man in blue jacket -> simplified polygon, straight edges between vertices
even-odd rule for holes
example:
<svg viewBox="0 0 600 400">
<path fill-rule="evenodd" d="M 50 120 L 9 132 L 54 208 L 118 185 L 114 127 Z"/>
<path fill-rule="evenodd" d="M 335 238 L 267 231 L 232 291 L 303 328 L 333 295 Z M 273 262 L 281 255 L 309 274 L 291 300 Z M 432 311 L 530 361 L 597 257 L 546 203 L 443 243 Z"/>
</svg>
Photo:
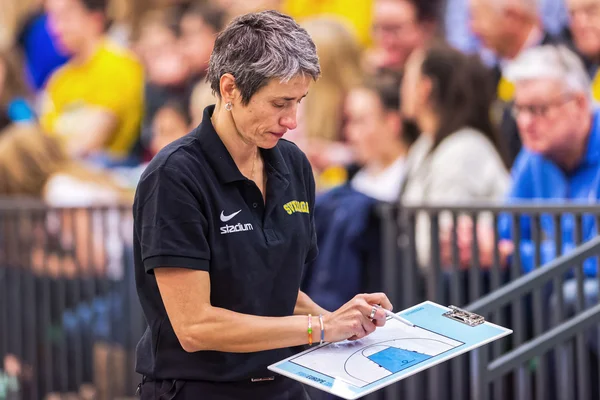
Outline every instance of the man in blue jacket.
<svg viewBox="0 0 600 400">
<path fill-rule="evenodd" d="M 508 196 L 509 201 L 520 202 L 524 200 L 555 200 L 584 204 L 597 203 L 600 192 L 600 114 L 593 106 L 591 98 L 591 84 L 582 63 L 577 56 L 565 47 L 543 46 L 525 53 L 510 66 L 508 72 L 515 83 L 515 102 L 513 111 L 517 122 L 524 147 L 512 169 L 513 186 Z M 554 249 L 554 223 L 551 217 L 542 218 L 541 227 L 545 237 L 541 250 L 541 264 L 545 263 L 575 247 L 575 225 L 571 215 L 562 215 L 562 249 Z M 535 250 L 531 240 L 529 221 L 525 220 L 521 230 L 523 241 L 520 252 L 524 272 L 528 272 L 535 268 L 533 255 Z M 583 218 L 583 228 L 579 235 L 585 242 L 597 234 L 592 216 Z M 510 218 L 501 218 L 499 226 L 501 236 L 507 240 L 511 237 Z M 592 277 L 596 275 L 595 261 L 589 260 L 584 266 L 585 275 Z"/>
<path fill-rule="evenodd" d="M 590 80 L 580 59 L 566 47 L 547 45 L 530 49 L 517 58 L 506 71 L 515 85 L 515 99 L 513 111 L 524 147 L 512 168 L 512 185 L 507 201 L 520 204 L 531 202 L 557 201 L 584 204 L 597 203 L 600 198 L 600 112 L 594 108 L 591 97 Z M 553 217 L 541 217 L 542 239 L 540 264 L 544 264 L 576 247 L 575 221 L 571 215 L 564 214 L 561 218 L 562 249 L 555 249 Z M 532 240 L 530 220 L 524 216 L 521 220 L 521 241 L 519 247 L 523 274 L 535 269 L 535 244 Z M 499 218 L 498 230 L 502 240 L 499 245 L 501 260 L 506 266 L 515 250 L 512 241 L 511 217 L 504 215 Z M 492 264 L 494 243 L 491 230 L 479 229 L 478 239 L 481 265 L 488 266 Z M 469 222 L 458 227 L 461 263 L 470 265 L 471 250 Z M 583 219 L 579 239 L 586 241 L 597 235 L 594 218 L 586 215 Z M 590 302 L 597 296 L 598 288 L 595 278 L 585 283 L 586 297 Z M 597 272 L 596 259 L 589 259 L 583 264 L 586 277 L 595 277 Z M 575 282 L 568 282 L 565 286 L 565 298 L 575 298 Z M 450 248 L 447 239 L 442 246 L 443 260 L 449 260 Z"/>
</svg>

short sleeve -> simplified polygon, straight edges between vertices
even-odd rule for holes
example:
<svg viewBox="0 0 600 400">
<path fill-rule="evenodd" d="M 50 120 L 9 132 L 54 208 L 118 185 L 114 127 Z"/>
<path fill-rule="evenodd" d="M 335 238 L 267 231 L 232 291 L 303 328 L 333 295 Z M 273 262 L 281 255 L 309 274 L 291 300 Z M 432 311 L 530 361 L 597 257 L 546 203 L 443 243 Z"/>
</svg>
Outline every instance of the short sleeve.
<svg viewBox="0 0 600 400">
<path fill-rule="evenodd" d="M 103 73 L 97 77 L 102 80 L 104 90 L 99 91 L 95 93 L 95 97 L 92 102 L 96 105 L 110 110 L 118 116 L 122 120 L 128 118 L 128 113 L 135 112 L 137 116 L 143 109 L 144 87 L 144 74 L 143 67 L 136 58 L 126 50 L 112 44 L 107 46 L 107 52 L 112 56 L 106 56 L 102 61 Z M 114 96 L 116 90 L 120 95 Z"/>
<path fill-rule="evenodd" d="M 186 176 L 175 169 L 164 166 L 151 172 L 143 177 L 139 184 L 134 205 L 134 217 L 135 233 L 140 243 L 141 256 L 146 272 L 151 274 L 154 268 L 163 267 L 174 267 L 209 271 L 210 250 L 207 238 L 208 228 L 208 223 L 202 208 L 202 201 L 200 194 L 195 191 L 193 185 Z"/>
<path fill-rule="evenodd" d="M 308 191 L 309 195 L 310 217 L 310 245 L 307 257 L 305 263 L 309 263 L 315 260 L 318 255 L 317 235 L 316 234 L 315 219 L 314 215 L 315 201 L 316 194 L 315 193 L 315 181 L 313 172 L 311 167 L 307 159 L 306 161 L 308 168 Z"/>
</svg>

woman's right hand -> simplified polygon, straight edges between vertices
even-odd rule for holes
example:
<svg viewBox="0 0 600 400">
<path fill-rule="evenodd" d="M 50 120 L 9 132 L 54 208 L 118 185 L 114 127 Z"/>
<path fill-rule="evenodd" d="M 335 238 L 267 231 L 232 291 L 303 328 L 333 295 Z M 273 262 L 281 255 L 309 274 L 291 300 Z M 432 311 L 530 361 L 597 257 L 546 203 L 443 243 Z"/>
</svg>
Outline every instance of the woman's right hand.
<svg viewBox="0 0 600 400">
<path fill-rule="evenodd" d="M 373 294 L 360 294 L 356 296 L 350 301 L 335 311 L 323 317 L 324 328 L 325 332 L 325 341 L 330 342 L 337 342 L 345 340 L 355 340 L 363 338 L 372 333 L 378 327 L 384 326 L 386 321 L 386 313 L 381 309 L 377 310 L 373 319 L 371 321 L 370 317 L 374 306 L 378 305 L 388 310 L 392 311 L 392 305 L 386 295 L 382 293 L 375 293 Z"/>
</svg>

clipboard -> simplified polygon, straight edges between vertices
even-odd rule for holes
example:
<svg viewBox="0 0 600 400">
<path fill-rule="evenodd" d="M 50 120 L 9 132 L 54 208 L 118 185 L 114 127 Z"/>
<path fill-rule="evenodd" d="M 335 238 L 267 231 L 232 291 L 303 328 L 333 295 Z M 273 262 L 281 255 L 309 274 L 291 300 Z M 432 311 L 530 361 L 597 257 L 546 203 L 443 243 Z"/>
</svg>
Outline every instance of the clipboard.
<svg viewBox="0 0 600 400">
<path fill-rule="evenodd" d="M 512 330 L 488 322 L 481 316 L 453 306 L 445 307 L 430 301 L 426 301 L 396 314 L 416 325 L 412 327 L 388 316 L 386 325 L 365 338 L 357 341 L 345 341 L 337 343 L 325 343 L 269 366 L 269 370 L 345 399 L 354 400 L 467 352 L 511 334 Z"/>
</svg>

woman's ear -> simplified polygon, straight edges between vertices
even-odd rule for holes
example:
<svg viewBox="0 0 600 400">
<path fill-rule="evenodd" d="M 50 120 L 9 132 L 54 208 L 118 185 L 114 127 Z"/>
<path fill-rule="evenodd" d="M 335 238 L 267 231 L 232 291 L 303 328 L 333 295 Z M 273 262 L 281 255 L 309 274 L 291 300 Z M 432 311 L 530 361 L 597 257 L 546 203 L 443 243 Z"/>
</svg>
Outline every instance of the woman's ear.
<svg viewBox="0 0 600 400">
<path fill-rule="evenodd" d="M 220 91 L 222 100 L 226 103 L 230 102 L 235 103 L 239 94 L 238 90 L 235 83 L 235 79 L 233 75 L 228 72 L 221 77 L 220 82 Z"/>
</svg>

